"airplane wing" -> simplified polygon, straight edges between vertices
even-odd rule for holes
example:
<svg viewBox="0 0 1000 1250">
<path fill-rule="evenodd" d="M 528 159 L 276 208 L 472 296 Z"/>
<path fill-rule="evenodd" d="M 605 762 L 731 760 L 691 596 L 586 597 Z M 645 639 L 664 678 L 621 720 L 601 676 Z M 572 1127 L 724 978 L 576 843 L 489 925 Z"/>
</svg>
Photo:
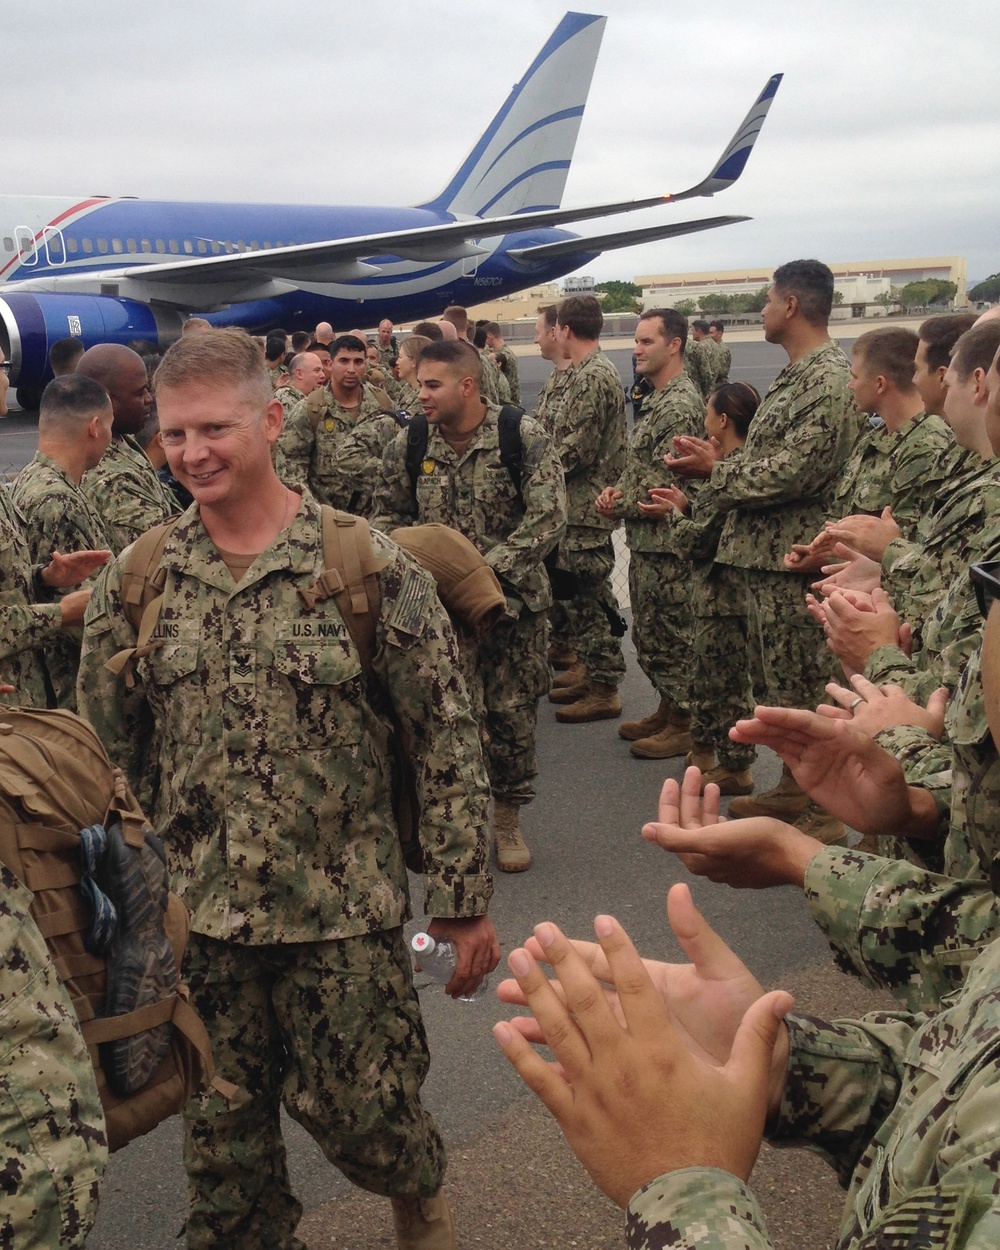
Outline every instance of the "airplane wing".
<svg viewBox="0 0 1000 1250">
<path fill-rule="evenodd" d="M 708 176 L 692 187 L 679 192 L 571 209 L 557 208 L 485 218 L 476 217 L 407 230 L 365 235 L 271 249 L 110 269 L 91 278 L 135 279 L 144 283 L 176 285 L 225 284 L 243 285 L 263 279 L 297 281 L 339 281 L 362 277 L 378 270 L 367 263 L 373 258 L 392 256 L 431 262 L 455 260 L 482 252 L 473 241 L 540 227 L 560 226 L 632 212 L 694 197 L 711 196 L 733 184 L 742 173 L 783 76 L 778 74 L 771 77 Z M 638 234 L 630 233 L 625 243 L 613 244 L 614 235 L 604 235 L 606 248 L 641 241 Z M 542 259 L 542 249 L 523 249 L 522 258 Z M 670 229 L 663 227 L 645 237 L 649 239 L 669 237 Z M 688 223 L 678 233 L 687 233 L 694 228 Z M 727 224 L 721 218 L 712 224 Z M 546 256 L 558 254 L 546 249 Z"/>
<path fill-rule="evenodd" d="M 512 260 L 524 262 L 544 261 L 577 254 L 584 256 L 638 244 L 707 230 L 751 220 L 749 216 L 720 216 L 681 223 L 654 226 L 590 237 L 584 237 L 553 243 L 508 250 L 507 254 Z"/>
</svg>

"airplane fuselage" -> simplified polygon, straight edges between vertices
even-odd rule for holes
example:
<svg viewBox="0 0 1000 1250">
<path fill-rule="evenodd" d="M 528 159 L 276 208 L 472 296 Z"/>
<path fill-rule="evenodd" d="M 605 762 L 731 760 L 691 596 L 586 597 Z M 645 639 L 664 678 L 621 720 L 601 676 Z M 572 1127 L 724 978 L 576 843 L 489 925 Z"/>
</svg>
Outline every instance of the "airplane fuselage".
<svg viewBox="0 0 1000 1250">
<path fill-rule="evenodd" d="M 24 314 L 23 298 L 43 294 L 58 324 L 48 330 L 81 337 L 85 345 L 104 340 L 110 327 L 98 324 L 88 297 L 119 302 L 133 337 L 169 342 L 184 316 L 195 311 L 217 325 L 240 325 L 255 333 L 279 325 L 287 330 L 310 328 L 323 319 L 340 329 L 373 325 L 387 316 L 394 324 L 437 314 L 449 303 L 473 305 L 557 278 L 581 265 L 580 257 L 531 263 L 510 259 L 508 250 L 575 238 L 565 230 L 544 227 L 477 241 L 474 248 L 428 247 L 420 256 L 373 255 L 366 260 L 364 276 L 351 276 L 356 267 L 295 261 L 284 275 L 241 273 L 238 281 L 151 285 L 143 281 L 143 266 L 238 253 L 272 253 L 276 249 L 345 238 L 430 227 L 455 221 L 453 216 L 422 208 L 178 202 L 96 198 L 81 200 L 0 196 L 0 301 Z M 12 378 L 39 376 L 45 365 L 7 333 L 2 344 L 13 365 Z"/>
</svg>

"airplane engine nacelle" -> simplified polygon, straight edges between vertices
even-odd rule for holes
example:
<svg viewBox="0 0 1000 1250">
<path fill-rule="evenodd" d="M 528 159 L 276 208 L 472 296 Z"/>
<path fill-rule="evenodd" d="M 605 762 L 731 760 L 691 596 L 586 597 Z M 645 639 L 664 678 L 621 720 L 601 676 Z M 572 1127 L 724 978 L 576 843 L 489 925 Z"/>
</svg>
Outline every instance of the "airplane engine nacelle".
<svg viewBox="0 0 1000 1250">
<path fill-rule="evenodd" d="M 12 366 L 9 379 L 22 391 L 38 390 L 52 377 L 48 362 L 48 352 L 54 342 L 69 337 L 79 338 L 88 347 L 100 343 L 126 344 L 136 339 L 149 340 L 164 349 L 180 334 L 181 315 L 169 309 L 154 309 L 140 302 L 101 295 L 76 294 L 20 293 L 11 292 L 0 298 L 0 344 Z"/>
</svg>

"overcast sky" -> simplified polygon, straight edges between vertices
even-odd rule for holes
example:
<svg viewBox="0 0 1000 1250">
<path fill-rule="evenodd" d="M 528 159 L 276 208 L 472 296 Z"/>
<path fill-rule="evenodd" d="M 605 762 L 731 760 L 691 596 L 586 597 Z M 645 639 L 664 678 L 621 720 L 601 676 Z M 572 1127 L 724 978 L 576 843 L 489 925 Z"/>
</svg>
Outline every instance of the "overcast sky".
<svg viewBox="0 0 1000 1250">
<path fill-rule="evenodd" d="M 563 203 L 581 205 L 682 189 L 703 178 L 770 74 L 783 70 L 784 81 L 742 181 L 724 195 L 616 220 L 621 227 L 721 213 L 750 214 L 753 223 L 606 254 L 587 269 L 600 279 L 705 269 L 770 266 L 803 254 L 836 261 L 957 254 L 967 257 L 970 281 L 1000 270 L 1000 2 L 994 0 L 798 0 L 793 4 L 739 0 L 680 5 L 656 0 L 609 0 L 593 9 L 609 17 Z M 409 204 L 430 198 L 447 181 L 568 7 L 556 0 L 342 3 L 307 0 L 0 0 L 5 67 L 0 90 L 6 192 L 60 195 L 129 194 L 150 198 Z"/>
</svg>

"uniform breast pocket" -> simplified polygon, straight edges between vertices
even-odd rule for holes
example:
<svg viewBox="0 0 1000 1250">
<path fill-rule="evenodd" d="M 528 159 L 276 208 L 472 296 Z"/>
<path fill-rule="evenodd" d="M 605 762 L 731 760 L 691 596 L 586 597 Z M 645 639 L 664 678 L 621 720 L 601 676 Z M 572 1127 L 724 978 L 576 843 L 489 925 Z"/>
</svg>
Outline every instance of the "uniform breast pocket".
<svg viewBox="0 0 1000 1250">
<path fill-rule="evenodd" d="M 347 638 L 322 640 L 300 639 L 275 643 L 275 668 L 282 693 L 270 717 L 270 734 L 276 745 L 312 749 L 356 743 L 361 740 L 364 697 L 364 677 L 358 654 Z"/>
<path fill-rule="evenodd" d="M 202 726 L 205 708 L 203 685 L 199 665 L 200 648 L 196 642 L 186 643 L 169 643 L 157 648 L 137 664 L 146 687 L 148 698 L 155 708 L 158 727 L 164 738 L 175 742 L 197 744 L 202 741 Z"/>
<path fill-rule="evenodd" d="M 503 466 L 483 468 L 479 493 L 479 499 L 492 501 L 503 504 L 516 499 L 517 493 L 510 472 Z"/>
<path fill-rule="evenodd" d="M 421 523 L 447 523 L 448 477 L 440 475 L 421 475 L 416 481 L 416 494 L 418 505 L 419 519 Z"/>
</svg>

